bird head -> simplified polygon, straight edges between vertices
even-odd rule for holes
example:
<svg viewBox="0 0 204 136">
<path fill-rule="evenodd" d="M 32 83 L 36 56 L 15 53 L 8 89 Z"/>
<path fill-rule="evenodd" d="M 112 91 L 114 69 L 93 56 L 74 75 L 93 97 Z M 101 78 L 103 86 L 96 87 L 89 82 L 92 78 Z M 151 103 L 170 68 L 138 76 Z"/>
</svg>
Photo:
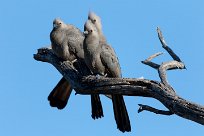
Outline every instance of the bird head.
<svg viewBox="0 0 204 136">
<path fill-rule="evenodd" d="M 84 32 L 83 32 L 85 36 L 86 36 L 94 32 L 97 32 L 96 28 L 93 23 L 89 20 L 88 19 L 84 25 Z"/>
<path fill-rule="evenodd" d="M 64 25 L 64 23 L 61 19 L 57 18 L 55 20 L 54 18 L 53 24 L 53 28 L 58 28 Z"/>
<path fill-rule="evenodd" d="M 102 26 L 100 17 L 95 14 L 94 12 L 90 11 L 88 15 L 88 20 L 90 20 L 96 27 L 98 31 L 101 31 L 102 30 Z"/>
</svg>

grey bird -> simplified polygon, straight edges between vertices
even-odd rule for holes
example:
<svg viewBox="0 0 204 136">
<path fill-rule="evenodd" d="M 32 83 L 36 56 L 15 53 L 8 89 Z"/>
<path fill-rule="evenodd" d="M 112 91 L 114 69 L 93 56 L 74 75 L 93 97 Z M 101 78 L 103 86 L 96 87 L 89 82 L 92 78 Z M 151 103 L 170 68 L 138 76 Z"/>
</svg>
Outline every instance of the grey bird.
<svg viewBox="0 0 204 136">
<path fill-rule="evenodd" d="M 83 46 L 84 36 L 82 32 L 77 28 L 74 26 L 69 24 L 65 24 L 61 19 L 55 19 L 53 22 L 53 29 L 50 34 L 51 46 L 53 50 L 57 57 L 65 61 L 67 60 L 72 61 L 77 60 L 74 64 L 74 66 L 78 68 L 82 75 L 87 76 L 85 75 L 90 75 L 90 71 L 86 65 L 84 61 L 84 53 Z M 62 78 L 56 86 L 51 92 L 49 96 L 48 97 L 49 102 L 50 100 L 50 105 L 59 109 L 63 109 L 66 105 L 70 95 L 72 91 L 72 88 L 70 84 L 66 79 Z M 92 118 L 95 119 L 103 117 L 103 111 L 102 106 L 99 95 L 97 94 L 96 94 L 91 95 L 92 114 Z"/>
<path fill-rule="evenodd" d="M 118 59 L 115 52 L 113 48 L 107 44 L 107 41 L 103 33 L 102 28 L 101 18 L 93 12 L 90 11 L 88 15 L 88 19 L 93 23 L 96 28 L 98 32 L 99 38 L 99 43 L 105 47 L 102 48 L 103 52 L 108 52 L 114 56 L 115 58 L 115 60 L 117 60 L 119 70 L 120 72 L 120 67 Z M 122 107 L 124 108 L 124 113 L 122 113 L 125 117 L 126 115 L 126 129 L 127 131 L 131 130 L 131 128 L 128 114 L 126 114 L 127 112 L 125 104 L 125 102 Z M 108 61 L 111 62 L 111 60 Z M 125 101 L 123 100 L 122 100 L 120 101 Z M 117 123 L 117 118 L 116 121 Z M 108 57 L 107 58 L 108 60 Z"/>
<path fill-rule="evenodd" d="M 121 76 L 121 71 L 118 59 L 116 55 L 109 47 L 110 46 L 105 43 L 101 43 L 100 40 L 100 35 L 97 30 L 96 26 L 89 20 L 87 20 L 84 26 L 84 32 L 85 36 L 84 45 L 84 51 L 85 61 L 90 70 L 96 75 L 101 75 L 103 76 L 120 78 Z M 127 131 L 127 132 L 131 131 L 130 121 L 123 97 L 122 95 L 114 95 L 116 94 L 112 95 L 112 99 L 114 114 L 117 126 L 118 129 L 123 132 Z"/>
</svg>

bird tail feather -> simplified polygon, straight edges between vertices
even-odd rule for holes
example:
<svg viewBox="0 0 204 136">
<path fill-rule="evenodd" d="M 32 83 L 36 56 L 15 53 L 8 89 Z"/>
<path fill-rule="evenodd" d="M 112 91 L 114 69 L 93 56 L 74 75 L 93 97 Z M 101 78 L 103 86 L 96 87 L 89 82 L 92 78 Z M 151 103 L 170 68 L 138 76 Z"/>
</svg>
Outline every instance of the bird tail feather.
<svg viewBox="0 0 204 136">
<path fill-rule="evenodd" d="M 93 119 L 97 119 L 103 117 L 104 115 L 103 114 L 103 110 L 102 105 L 100 100 L 100 96 L 97 94 L 91 94 L 91 101 L 92 111 L 92 115 L 91 115 Z"/>
<path fill-rule="evenodd" d="M 50 102 L 50 106 L 53 107 L 57 107 L 59 109 L 63 109 L 67 104 L 69 98 L 71 94 L 72 90 L 71 84 L 64 78 L 62 78 L 51 92 L 48 97 L 48 101 Z"/>
<path fill-rule="evenodd" d="M 125 104 L 124 100 L 122 95 L 114 95 L 116 94 L 112 95 L 112 100 L 113 104 L 114 114 L 117 126 L 118 129 L 123 132 L 129 132 L 131 131 L 131 127 L 129 118 L 127 110 Z"/>
</svg>

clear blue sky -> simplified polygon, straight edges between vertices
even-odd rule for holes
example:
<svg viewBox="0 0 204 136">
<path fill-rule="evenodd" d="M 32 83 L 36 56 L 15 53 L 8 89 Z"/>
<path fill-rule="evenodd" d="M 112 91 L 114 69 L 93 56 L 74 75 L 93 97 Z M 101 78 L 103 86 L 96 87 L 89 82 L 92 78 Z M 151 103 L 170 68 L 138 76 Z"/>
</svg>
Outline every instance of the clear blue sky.
<svg viewBox="0 0 204 136">
<path fill-rule="evenodd" d="M 112 104 L 110 100 L 102 96 L 102 100 L 105 116 L 104 118 L 97 120 L 91 119 L 90 96 L 85 96 L 72 94 L 68 104 L 65 109 L 60 111 L 50 107 L 46 97 L 61 77 L 60 73 L 51 65 L 47 63 L 38 62 L 33 59 L 33 55 L 38 48 L 50 45 L 49 34 L 52 29 L 52 22 L 54 18 L 58 17 L 62 18 L 65 22 L 73 24 L 82 29 L 87 17 L 89 10 L 96 12 L 102 19 L 104 33 L 110 43 L 116 51 L 122 68 L 123 77 L 139 77 L 143 76 L 148 79 L 159 80 L 158 75 L 156 71 L 140 63 L 143 60 L 152 54 L 160 51 L 165 52 L 162 48 L 157 36 L 156 27 L 160 26 L 167 43 L 181 58 L 186 64 L 187 70 L 172 71 L 168 72 L 168 79 L 179 95 L 188 100 L 204 105 L 204 91 L 203 86 L 204 70 L 204 64 L 203 60 L 204 56 L 204 0 L 191 1 L 179 0 L 156 0 L 152 1 L 144 0 L 127 0 L 123 1 L 113 0 L 109 2 L 104 0 L 98 1 L 90 0 L 88 3 L 83 0 L 40 0 L 30 1 L 24 0 L 18 1 L 7 0 L 0 3 L 0 45 L 1 49 L 0 58 L 1 65 L 0 70 L 0 136 L 7 136 L 83 136 L 142 136 L 155 135 L 159 136 L 182 135 L 188 136 L 197 135 L 203 135 L 204 128 L 203 126 L 175 115 L 169 116 L 156 115 L 152 113 L 148 112 L 137 113 L 138 103 L 147 104 L 162 109 L 166 108 L 155 100 L 147 98 L 131 97 L 125 97 L 125 99 L 132 125 L 132 132 L 124 134 L 117 130 L 113 115 Z M 167 53 L 166 53 L 154 61 L 159 62 L 171 60 Z"/>
</svg>

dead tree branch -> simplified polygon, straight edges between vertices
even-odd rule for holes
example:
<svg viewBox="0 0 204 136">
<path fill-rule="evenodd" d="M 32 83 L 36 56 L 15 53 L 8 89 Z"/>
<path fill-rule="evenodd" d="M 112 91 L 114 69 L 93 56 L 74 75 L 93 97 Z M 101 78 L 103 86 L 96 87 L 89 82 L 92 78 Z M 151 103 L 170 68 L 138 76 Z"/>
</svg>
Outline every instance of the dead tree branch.
<svg viewBox="0 0 204 136">
<path fill-rule="evenodd" d="M 170 111 L 159 110 L 150 106 L 141 104 L 137 104 L 140 106 L 138 110 L 138 114 L 139 113 L 145 110 L 148 111 L 152 112 L 156 114 L 166 115 L 170 115 L 174 114 Z"/>
<path fill-rule="evenodd" d="M 73 65 L 72 62 L 59 60 L 53 53 L 52 50 L 47 48 L 39 49 L 37 54 L 34 54 L 34 59 L 39 61 L 51 63 L 65 78 L 67 80 L 71 83 L 77 94 L 89 95 L 92 94 L 120 94 L 124 95 L 133 96 L 150 97 L 156 99 L 162 103 L 168 110 L 168 111 L 159 110 L 150 106 L 140 104 L 139 112 L 146 110 L 157 114 L 170 115 L 175 114 L 181 117 L 198 123 L 204 125 L 204 107 L 186 100 L 177 95 L 175 90 L 170 85 L 167 80 L 166 73 L 167 70 L 185 69 L 185 66 L 181 60 L 173 51 L 173 50 L 168 47 L 165 41 L 159 28 L 157 28 L 158 36 L 163 48 L 170 54 L 174 61 L 164 62 L 160 65 L 150 61 L 154 58 L 162 54 L 160 53 L 154 54 L 147 59 L 141 62 L 157 70 L 158 70 L 159 75 L 161 82 L 146 79 L 126 78 L 115 78 L 99 77 L 93 76 L 83 77 Z"/>
</svg>

